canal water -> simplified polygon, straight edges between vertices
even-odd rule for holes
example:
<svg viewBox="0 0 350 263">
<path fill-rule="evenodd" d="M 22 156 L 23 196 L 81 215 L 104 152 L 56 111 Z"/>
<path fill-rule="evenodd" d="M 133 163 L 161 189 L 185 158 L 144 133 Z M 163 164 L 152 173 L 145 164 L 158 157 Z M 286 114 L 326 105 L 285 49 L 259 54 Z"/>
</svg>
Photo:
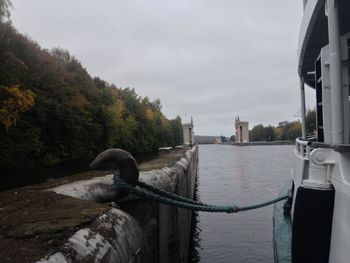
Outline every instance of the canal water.
<svg viewBox="0 0 350 263">
<path fill-rule="evenodd" d="M 271 146 L 242 146 L 220 145 L 199 145 L 199 162 L 196 198 L 205 203 L 218 204 L 235 204 L 244 206 L 271 199 L 277 196 L 280 189 L 290 177 L 290 172 L 293 162 L 293 146 L 289 145 Z M 273 205 L 257 210 L 242 212 L 237 214 L 211 213 L 200 212 L 195 214 L 195 224 L 193 233 L 192 262 L 207 263 L 211 262 L 222 263 L 230 262 L 257 263 L 273 262 L 272 223 Z"/>
</svg>

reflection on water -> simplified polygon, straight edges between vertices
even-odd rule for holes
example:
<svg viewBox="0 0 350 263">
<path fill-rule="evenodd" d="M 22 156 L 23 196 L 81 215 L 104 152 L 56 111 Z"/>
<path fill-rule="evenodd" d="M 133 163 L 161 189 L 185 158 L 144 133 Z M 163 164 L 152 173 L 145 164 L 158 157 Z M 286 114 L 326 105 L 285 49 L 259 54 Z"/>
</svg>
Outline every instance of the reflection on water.
<svg viewBox="0 0 350 263">
<path fill-rule="evenodd" d="M 203 202 L 208 203 L 222 205 L 235 203 L 242 206 L 264 201 L 276 197 L 280 189 L 289 178 L 290 174 L 293 146 L 256 146 L 242 147 L 226 145 L 199 145 L 199 162 L 196 198 Z M 272 206 L 260 209 L 236 214 L 214 213 L 208 213 L 202 212 L 194 213 L 193 222 L 191 257 L 191 262 L 198 262 L 202 263 L 211 262 L 223 263 L 230 262 L 240 262 L 249 263 L 258 262 L 262 263 L 273 262 L 272 231 Z"/>
</svg>

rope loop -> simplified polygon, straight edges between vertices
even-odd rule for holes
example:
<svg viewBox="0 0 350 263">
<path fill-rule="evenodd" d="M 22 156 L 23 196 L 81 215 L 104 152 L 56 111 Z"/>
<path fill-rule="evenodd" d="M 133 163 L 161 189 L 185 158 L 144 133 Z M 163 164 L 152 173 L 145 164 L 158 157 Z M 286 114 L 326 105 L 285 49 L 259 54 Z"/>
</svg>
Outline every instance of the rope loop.
<svg viewBox="0 0 350 263">
<path fill-rule="evenodd" d="M 138 196 L 143 198 L 152 200 L 160 202 L 166 204 L 195 211 L 211 212 L 215 213 L 222 212 L 230 213 L 234 213 L 256 209 L 264 207 L 278 202 L 289 198 L 289 196 L 287 195 L 280 196 L 274 199 L 265 202 L 243 207 L 236 206 L 235 204 L 228 206 L 211 205 L 196 201 L 174 194 L 139 181 L 137 182 L 135 187 L 127 183 L 121 179 L 118 175 L 114 175 L 113 180 L 116 185 L 120 191 L 124 191 Z"/>
</svg>

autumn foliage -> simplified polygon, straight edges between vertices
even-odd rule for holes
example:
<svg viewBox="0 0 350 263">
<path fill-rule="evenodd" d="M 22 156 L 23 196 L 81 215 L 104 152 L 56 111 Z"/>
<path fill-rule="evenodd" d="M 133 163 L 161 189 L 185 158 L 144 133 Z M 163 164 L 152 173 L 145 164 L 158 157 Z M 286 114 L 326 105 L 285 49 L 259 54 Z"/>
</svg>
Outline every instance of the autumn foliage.
<svg viewBox="0 0 350 263">
<path fill-rule="evenodd" d="M 30 90 L 21 90 L 17 85 L 12 87 L 1 87 L 1 89 L 9 95 L 10 98 L 4 99 L 0 108 L 0 123 L 8 130 L 12 126 L 16 124 L 20 117 L 20 114 L 30 109 L 34 104 L 34 100 L 35 94 Z"/>
<path fill-rule="evenodd" d="M 182 126 L 180 117 L 173 120 L 167 119 L 161 111 L 161 104 L 159 100 L 152 101 L 146 97 L 140 97 L 133 89 L 125 88 L 119 88 L 98 78 L 92 78 L 78 60 L 62 49 L 58 48 L 51 50 L 42 49 L 38 44 L 17 32 L 9 22 L 0 22 L 0 169 L 9 173 L 16 170 L 40 165 L 48 166 L 69 160 L 84 160 L 88 162 L 103 150 L 114 147 L 122 148 L 133 153 L 143 153 L 153 151 L 163 146 L 174 146 L 182 143 Z"/>
</svg>

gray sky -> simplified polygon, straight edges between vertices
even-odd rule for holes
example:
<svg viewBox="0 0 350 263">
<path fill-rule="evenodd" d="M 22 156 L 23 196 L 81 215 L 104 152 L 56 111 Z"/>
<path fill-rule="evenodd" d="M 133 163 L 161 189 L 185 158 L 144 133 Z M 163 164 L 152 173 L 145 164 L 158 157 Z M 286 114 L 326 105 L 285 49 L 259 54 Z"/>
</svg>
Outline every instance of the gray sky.
<svg viewBox="0 0 350 263">
<path fill-rule="evenodd" d="M 79 60 L 92 76 L 97 76 L 120 87 L 133 87 L 139 95 L 161 100 L 164 114 L 170 119 L 180 115 L 185 123 L 193 115 L 196 135 L 232 135 L 234 118 L 238 114 L 242 120 L 250 121 L 250 128 L 259 123 L 276 125 L 279 121 L 296 119 L 300 97 L 297 70 L 297 42 L 302 13 L 302 1 L 272 0 L 265 1 L 259 0 L 146 0 L 62 0 L 58 1 L 36 0 L 12 0 L 14 7 L 11 18 L 15 27 L 45 48 L 60 47 L 66 49 Z M 311 98 L 309 90 L 308 101 L 312 104 Z"/>
</svg>

